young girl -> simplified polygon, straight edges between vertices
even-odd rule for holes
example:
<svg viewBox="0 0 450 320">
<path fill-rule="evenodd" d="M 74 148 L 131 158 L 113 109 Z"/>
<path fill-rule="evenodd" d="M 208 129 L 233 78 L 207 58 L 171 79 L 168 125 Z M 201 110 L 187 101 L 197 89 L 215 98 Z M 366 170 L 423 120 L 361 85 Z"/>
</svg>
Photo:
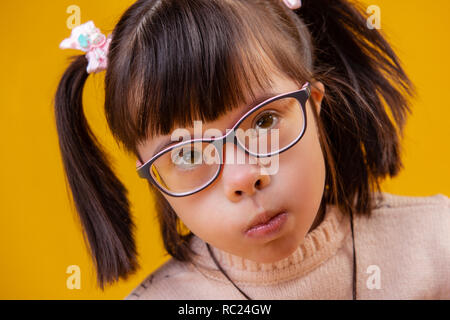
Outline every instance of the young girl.
<svg viewBox="0 0 450 320">
<path fill-rule="evenodd" d="M 150 275 L 125 298 L 132 299 L 450 299 L 450 201 L 446 196 L 410 197 L 380 192 L 380 183 L 385 177 L 397 175 L 402 166 L 399 143 L 409 107 L 408 100 L 414 90 L 397 57 L 379 31 L 368 29 L 362 9 L 344 0 L 304 0 L 301 9 L 291 10 L 277 0 L 139 0 L 125 12 L 109 38 L 76 34 L 89 54 L 76 57 L 63 75 L 56 94 L 55 107 L 58 134 L 65 170 L 96 268 L 100 287 L 126 277 L 139 269 L 127 191 L 110 168 L 108 159 L 90 130 L 83 112 L 82 99 L 83 86 L 90 72 L 105 70 L 105 108 L 108 124 L 114 136 L 137 161 L 139 175 L 147 180 L 156 197 L 157 213 L 165 248 L 172 258 Z M 259 141 L 269 137 L 270 153 L 251 147 L 252 138 Z M 176 133 L 180 129 L 191 138 L 180 141 Z M 88 44 L 99 43 L 95 55 Z M 254 130 L 246 137 L 237 129 Z M 235 163 L 234 155 L 245 159 L 245 163 Z M 196 126 L 195 120 L 201 121 L 200 136 Z M 188 139 L 197 139 L 194 148 Z"/>
</svg>

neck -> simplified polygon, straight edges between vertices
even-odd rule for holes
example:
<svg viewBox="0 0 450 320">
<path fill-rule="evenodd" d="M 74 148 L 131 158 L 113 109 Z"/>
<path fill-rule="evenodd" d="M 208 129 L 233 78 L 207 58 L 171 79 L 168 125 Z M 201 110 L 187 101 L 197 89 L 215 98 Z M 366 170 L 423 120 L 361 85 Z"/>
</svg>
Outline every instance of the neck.
<svg viewBox="0 0 450 320">
<path fill-rule="evenodd" d="M 325 214 L 325 205 L 323 201 L 322 200 L 320 207 L 316 216 L 311 227 L 308 232 L 308 233 L 312 231 L 323 221 Z"/>
</svg>

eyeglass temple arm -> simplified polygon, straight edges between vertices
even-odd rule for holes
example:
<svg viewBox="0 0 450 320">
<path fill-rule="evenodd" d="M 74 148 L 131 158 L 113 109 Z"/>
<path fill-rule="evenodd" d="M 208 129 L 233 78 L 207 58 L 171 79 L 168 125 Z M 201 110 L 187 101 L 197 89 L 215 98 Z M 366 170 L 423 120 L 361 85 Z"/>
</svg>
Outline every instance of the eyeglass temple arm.
<svg viewBox="0 0 450 320">
<path fill-rule="evenodd" d="M 301 89 L 304 90 L 302 89 L 306 89 L 308 95 L 309 97 L 311 93 L 311 89 L 310 84 L 309 82 L 306 82 L 302 87 Z"/>
</svg>

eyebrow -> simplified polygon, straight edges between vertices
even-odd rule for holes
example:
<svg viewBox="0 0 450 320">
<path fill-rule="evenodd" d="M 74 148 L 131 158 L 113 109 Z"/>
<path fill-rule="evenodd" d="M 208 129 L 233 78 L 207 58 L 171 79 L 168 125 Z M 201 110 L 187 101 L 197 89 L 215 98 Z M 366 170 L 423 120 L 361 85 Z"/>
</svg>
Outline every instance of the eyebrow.
<svg viewBox="0 0 450 320">
<path fill-rule="evenodd" d="M 247 112 L 248 112 L 255 107 L 265 101 L 271 98 L 280 94 L 282 93 L 280 93 L 269 91 L 265 91 L 264 93 L 256 97 L 251 103 L 246 105 L 243 109 L 242 112 L 237 115 L 236 118 L 229 122 L 234 126 Z M 169 136 L 168 138 L 164 139 L 156 148 L 151 157 L 153 157 L 160 152 L 169 146 L 172 145 L 182 142 L 183 140 L 176 141 L 172 141 Z M 190 140 L 185 140 L 188 141 Z"/>
</svg>

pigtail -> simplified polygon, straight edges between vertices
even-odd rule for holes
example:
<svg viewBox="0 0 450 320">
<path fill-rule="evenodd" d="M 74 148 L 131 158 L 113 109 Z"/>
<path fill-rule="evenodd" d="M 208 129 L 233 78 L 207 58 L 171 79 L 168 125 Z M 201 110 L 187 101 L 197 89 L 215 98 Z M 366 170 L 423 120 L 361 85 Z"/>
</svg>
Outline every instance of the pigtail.
<svg viewBox="0 0 450 320">
<path fill-rule="evenodd" d="M 331 151 L 337 170 L 335 181 L 331 181 L 331 176 L 327 177 L 327 184 L 334 186 L 337 203 L 347 202 L 347 210 L 353 206 L 352 200 L 356 198 L 356 209 L 361 212 L 370 214 L 371 203 L 370 190 L 380 190 L 379 180 L 387 175 L 394 177 L 403 166 L 400 157 L 400 147 L 399 143 L 407 114 L 410 110 L 407 98 L 414 94 L 414 88 L 401 66 L 399 60 L 391 47 L 378 29 L 368 29 L 364 9 L 346 0 L 304 0 L 301 9 L 294 11 L 306 24 L 312 36 L 314 50 L 314 72 L 316 79 L 324 83 L 326 90 L 320 114 L 326 136 L 331 145 Z M 392 114 L 393 122 L 390 118 L 384 105 L 387 105 Z"/>
<path fill-rule="evenodd" d="M 55 115 L 60 148 L 66 176 L 70 186 L 75 204 L 83 229 L 84 240 L 88 242 L 90 251 L 97 271 L 97 280 L 102 291 L 105 283 L 113 282 L 120 277 L 125 278 L 137 269 L 136 250 L 133 235 L 134 224 L 130 218 L 130 211 L 126 189 L 111 170 L 107 156 L 101 149 L 98 142 L 90 129 L 83 111 L 82 98 L 83 89 L 88 76 L 86 69 L 88 63 L 85 56 L 76 56 L 63 75 L 58 87 L 55 98 Z"/>
</svg>

